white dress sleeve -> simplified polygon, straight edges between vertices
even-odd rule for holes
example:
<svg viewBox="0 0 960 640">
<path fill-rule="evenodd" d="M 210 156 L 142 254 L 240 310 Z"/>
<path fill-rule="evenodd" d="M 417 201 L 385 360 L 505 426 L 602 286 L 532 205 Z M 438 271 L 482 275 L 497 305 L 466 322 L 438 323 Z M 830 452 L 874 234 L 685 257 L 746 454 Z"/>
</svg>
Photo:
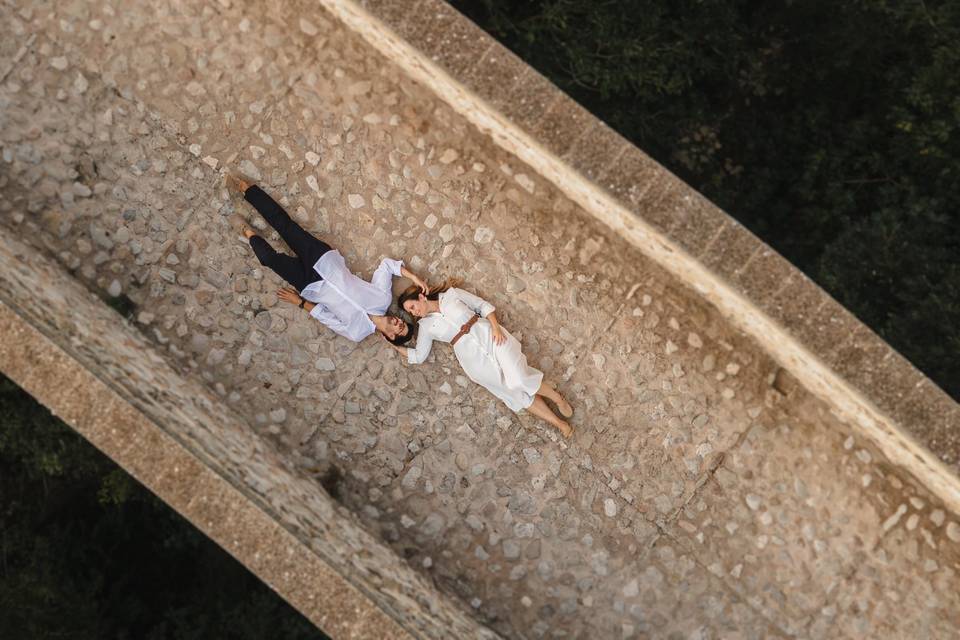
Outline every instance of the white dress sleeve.
<svg viewBox="0 0 960 640">
<path fill-rule="evenodd" d="M 495 311 L 494 305 L 473 294 L 458 288 L 452 288 L 449 291 L 459 298 L 463 303 L 484 318 L 485 318 L 491 313 Z"/>
<path fill-rule="evenodd" d="M 412 348 L 407 347 L 408 364 L 422 364 L 427 358 L 431 350 L 434 337 L 432 333 L 433 321 L 425 318 L 419 322 L 416 340 L 416 346 Z"/>
<path fill-rule="evenodd" d="M 396 260 L 389 258 L 384 258 L 374 273 L 371 279 L 371 284 L 381 290 L 390 292 L 392 289 L 392 277 L 401 275 L 402 260 Z"/>
</svg>

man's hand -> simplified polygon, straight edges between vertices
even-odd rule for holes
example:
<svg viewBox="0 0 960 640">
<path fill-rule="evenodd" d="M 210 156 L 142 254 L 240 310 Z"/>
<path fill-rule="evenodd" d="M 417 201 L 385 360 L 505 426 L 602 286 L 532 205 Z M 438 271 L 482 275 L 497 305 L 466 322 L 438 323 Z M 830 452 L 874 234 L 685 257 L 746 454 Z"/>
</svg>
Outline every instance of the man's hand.
<svg viewBox="0 0 960 640">
<path fill-rule="evenodd" d="M 405 357 L 407 356 L 407 348 L 396 345 L 389 341 L 389 340 L 384 334 L 380 333 L 380 334 L 383 339 L 384 343 L 400 354 Z"/>
<path fill-rule="evenodd" d="M 287 287 L 283 287 L 277 291 L 277 296 L 279 299 L 292 304 L 297 305 L 301 304 L 302 299 L 294 289 Z"/>
</svg>

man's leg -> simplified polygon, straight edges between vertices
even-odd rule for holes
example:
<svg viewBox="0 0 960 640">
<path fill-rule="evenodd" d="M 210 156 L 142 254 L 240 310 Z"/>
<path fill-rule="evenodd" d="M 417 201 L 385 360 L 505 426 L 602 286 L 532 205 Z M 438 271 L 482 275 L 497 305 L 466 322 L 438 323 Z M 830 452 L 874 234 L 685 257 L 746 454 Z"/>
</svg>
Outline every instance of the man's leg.
<svg viewBox="0 0 960 640">
<path fill-rule="evenodd" d="M 308 280 L 300 259 L 290 256 L 278 253 L 270 246 L 268 242 L 258 235 L 250 236 L 250 244 L 260 263 L 273 271 L 299 292 L 311 281 L 315 279 Z"/>
<path fill-rule="evenodd" d="M 244 198 L 257 209 L 264 218 L 278 233 L 281 237 L 296 254 L 302 258 L 317 256 L 330 249 L 329 245 L 311 235 L 294 222 L 283 208 L 259 187 L 252 184 L 244 193 Z"/>
</svg>

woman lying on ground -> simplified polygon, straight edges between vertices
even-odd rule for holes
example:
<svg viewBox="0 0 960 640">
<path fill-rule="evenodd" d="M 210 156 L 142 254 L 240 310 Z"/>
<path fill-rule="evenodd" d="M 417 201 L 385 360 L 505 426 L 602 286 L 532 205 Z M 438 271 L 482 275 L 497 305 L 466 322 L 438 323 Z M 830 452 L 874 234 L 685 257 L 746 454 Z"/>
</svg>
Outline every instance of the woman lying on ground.
<svg viewBox="0 0 960 640">
<path fill-rule="evenodd" d="M 572 417 L 573 408 L 554 388 L 543 381 L 543 373 L 528 366 L 519 341 L 500 325 L 495 314 L 493 305 L 470 293 L 456 287 L 460 282 L 448 279 L 444 284 L 424 295 L 420 287 L 413 286 L 404 291 L 398 299 L 399 306 L 419 320 L 415 349 L 390 345 L 407 358 L 410 364 L 419 364 L 425 361 L 435 340 L 452 344 L 457 358 L 467 376 L 491 392 L 515 412 L 525 409 L 558 429 L 566 439 L 574 432 L 567 422 L 554 414 L 543 398 L 549 399 L 555 403 L 564 418 Z"/>
</svg>

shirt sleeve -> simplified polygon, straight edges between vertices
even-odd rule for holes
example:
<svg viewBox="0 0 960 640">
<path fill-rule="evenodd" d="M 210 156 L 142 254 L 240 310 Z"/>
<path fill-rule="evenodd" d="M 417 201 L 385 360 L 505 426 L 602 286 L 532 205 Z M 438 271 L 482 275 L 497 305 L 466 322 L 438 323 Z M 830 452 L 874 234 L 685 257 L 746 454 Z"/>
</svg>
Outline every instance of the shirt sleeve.
<svg viewBox="0 0 960 640">
<path fill-rule="evenodd" d="M 326 309 L 323 305 L 317 304 L 310 310 L 310 315 L 332 330 L 336 333 L 351 340 L 357 341 L 355 337 L 351 336 L 348 330 L 349 326 L 333 313 Z"/>
<path fill-rule="evenodd" d="M 491 313 L 495 311 L 494 305 L 473 294 L 461 289 L 454 288 L 450 290 L 466 305 L 477 313 L 482 317 L 485 318 Z"/>
<path fill-rule="evenodd" d="M 391 291 L 392 287 L 392 277 L 401 275 L 402 260 L 396 260 L 389 258 L 384 258 L 374 273 L 371 279 L 371 283 L 380 290 Z"/>
<path fill-rule="evenodd" d="M 428 320 L 427 321 L 421 320 L 419 324 L 415 347 L 407 349 L 408 364 L 422 364 L 427 358 L 431 350 L 433 341 L 432 328 L 432 322 Z"/>
</svg>

